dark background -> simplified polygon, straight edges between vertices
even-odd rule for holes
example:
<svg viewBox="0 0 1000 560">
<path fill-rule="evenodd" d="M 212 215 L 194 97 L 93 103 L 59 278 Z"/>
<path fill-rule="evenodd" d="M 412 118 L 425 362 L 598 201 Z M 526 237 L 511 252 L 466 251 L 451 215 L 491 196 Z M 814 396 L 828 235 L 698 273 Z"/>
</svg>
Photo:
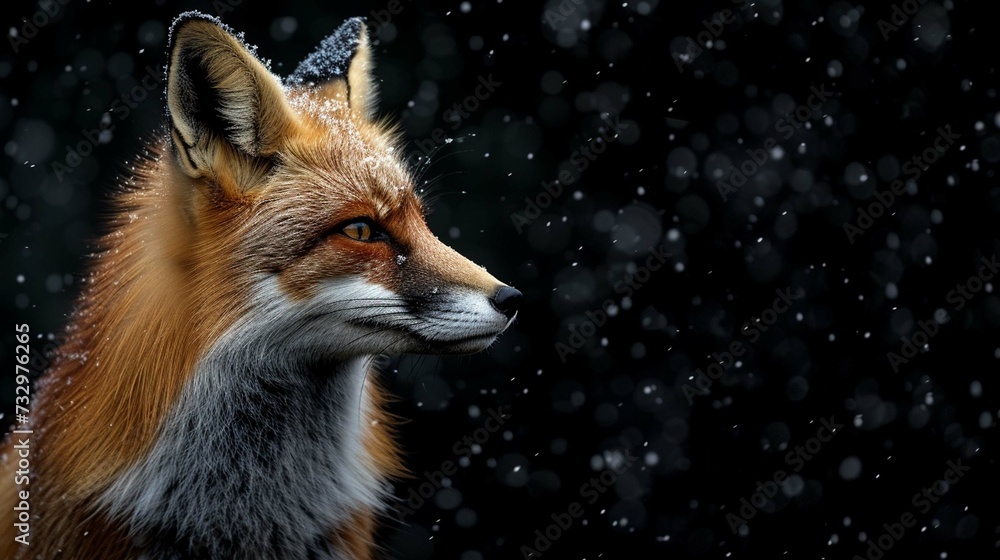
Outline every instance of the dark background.
<svg viewBox="0 0 1000 560">
<path fill-rule="evenodd" d="M 948 294 L 998 252 L 1000 116 L 997 98 L 995 19 L 969 0 L 906 4 L 914 13 L 885 37 L 878 24 L 893 14 L 893 4 L 763 0 L 748 8 L 729 2 L 564 0 L 559 18 L 560 2 L 529 6 L 511 0 L 434 3 L 402 0 L 401 9 L 376 31 L 382 113 L 399 121 L 412 147 L 442 129 L 454 139 L 422 164 L 434 204 L 429 224 L 442 239 L 527 295 L 517 323 L 488 353 L 466 358 L 395 358 L 385 376 L 399 400 L 391 409 L 408 420 L 401 437 L 414 478 L 394 485 L 401 500 L 446 461 L 459 461 L 452 446 L 484 425 L 488 410 L 508 405 L 510 416 L 435 496 L 402 523 L 390 521 L 378 537 L 394 558 L 520 558 L 557 514 L 579 501 L 584 513 L 541 556 L 550 558 L 853 558 L 908 512 L 916 518 L 884 558 L 994 558 L 1000 541 L 996 477 L 1000 303 L 989 282 L 958 312 Z M 60 182 L 53 168 L 147 73 L 165 63 L 166 34 L 173 16 L 188 8 L 219 14 L 284 75 L 347 16 L 387 14 L 389 3 L 249 2 L 121 2 L 70 0 L 24 45 L 0 44 L 0 207 L 0 306 L 8 324 L 28 322 L 33 332 L 57 337 L 75 296 L 111 188 L 164 120 L 162 86 L 128 112 L 108 114 L 116 128 Z M 905 172 L 904 162 L 928 148 L 945 125 L 961 137 L 851 243 L 843 228 Z M 708 391 L 688 401 L 683 387 L 736 340 L 744 353 Z M 762 482 L 801 467 L 735 535 L 728 519 Z M 512 220 L 563 169 L 579 177 L 520 233 Z M 715 185 L 772 137 L 778 142 L 763 166 L 724 201 Z M 628 126 L 581 173 L 570 157 L 600 134 L 604 113 Z M 787 288 L 798 298 L 755 343 L 739 331 Z M 636 461 L 591 505 L 580 487 L 612 464 L 626 446 Z M 910 501 L 960 459 L 970 470 L 927 511 Z M 920 354 L 894 370 L 887 357 L 932 317 L 942 322 Z M 734 11 L 707 49 L 679 69 L 676 60 L 717 11 Z M 789 139 L 776 126 L 821 86 L 833 93 Z M 455 128 L 446 110 L 474 94 L 479 78 L 491 76 L 501 84 Z M 20 28 L 40 4 L 8 2 L 2 29 Z M 661 246 L 672 255 L 660 270 L 642 276 L 648 249 Z M 562 361 L 556 347 L 582 328 L 584 345 Z M 613 315 L 592 333 L 585 321 L 610 298 Z M 843 426 L 828 442 L 809 441 L 829 418 Z M 7 424 L 14 393 L 12 373 L 0 382 Z M 787 452 L 811 444 L 816 453 L 804 464 L 786 460 Z M 632 273 L 644 279 L 628 298 L 614 285 Z M 0 360 L 13 367 L 13 330 L 8 330 Z M 36 366 L 44 366 L 45 339 L 33 341 Z"/>
</svg>

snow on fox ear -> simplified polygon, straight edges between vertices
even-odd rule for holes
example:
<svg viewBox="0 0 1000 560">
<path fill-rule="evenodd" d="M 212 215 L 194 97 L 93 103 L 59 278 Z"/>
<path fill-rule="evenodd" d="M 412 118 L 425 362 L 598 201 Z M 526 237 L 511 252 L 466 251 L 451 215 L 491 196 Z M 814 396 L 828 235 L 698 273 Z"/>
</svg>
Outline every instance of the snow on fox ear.
<svg viewBox="0 0 1000 560">
<path fill-rule="evenodd" d="M 319 86 L 321 95 L 331 99 L 346 98 L 351 111 L 368 119 L 374 114 L 377 102 L 377 89 L 372 78 L 373 63 L 367 27 L 362 18 L 356 17 L 346 21 L 331 35 L 325 38 L 317 48 L 301 62 L 295 71 L 286 81 L 291 86 Z"/>
<path fill-rule="evenodd" d="M 256 57 L 248 47 L 217 19 L 197 12 L 187 12 L 177 17 L 171 29 L 168 73 L 167 102 L 172 127 L 172 135 L 179 162 L 187 174 L 197 178 L 211 172 L 218 161 L 223 142 L 239 153 L 254 158 L 271 156 L 279 149 L 281 139 L 294 121 L 294 114 L 288 105 L 280 82 Z"/>
</svg>

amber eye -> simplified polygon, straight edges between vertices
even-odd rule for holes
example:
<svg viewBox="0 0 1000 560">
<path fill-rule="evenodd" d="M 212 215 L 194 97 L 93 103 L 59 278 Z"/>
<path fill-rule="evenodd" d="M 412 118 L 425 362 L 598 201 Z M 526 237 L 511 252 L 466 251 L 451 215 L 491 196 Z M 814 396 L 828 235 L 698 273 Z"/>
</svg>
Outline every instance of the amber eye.
<svg viewBox="0 0 1000 560">
<path fill-rule="evenodd" d="M 348 224 L 341 230 L 345 235 L 353 239 L 361 241 L 371 241 L 372 229 L 368 223 L 359 221 Z"/>
</svg>

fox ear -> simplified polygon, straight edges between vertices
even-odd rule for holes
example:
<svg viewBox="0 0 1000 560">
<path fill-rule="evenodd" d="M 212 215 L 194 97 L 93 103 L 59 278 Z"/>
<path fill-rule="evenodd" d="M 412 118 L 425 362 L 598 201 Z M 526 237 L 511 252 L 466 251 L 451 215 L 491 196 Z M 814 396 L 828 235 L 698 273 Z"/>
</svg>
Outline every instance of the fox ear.
<svg viewBox="0 0 1000 560">
<path fill-rule="evenodd" d="M 266 157 L 274 154 L 280 146 L 280 141 L 294 121 L 294 114 L 288 105 L 280 83 L 244 44 L 216 19 L 197 12 L 189 12 L 177 17 L 171 29 L 168 74 L 167 101 L 174 143 L 181 166 L 191 177 L 200 177 L 213 172 L 226 144 L 240 154 L 254 158 Z"/>
<path fill-rule="evenodd" d="M 294 73 L 290 75 L 287 81 L 290 85 L 319 87 L 320 94 L 327 98 L 345 100 L 353 112 L 366 118 L 371 118 L 377 107 L 377 88 L 372 77 L 373 66 L 371 49 L 367 27 L 362 18 L 356 17 L 346 21 L 331 35 L 325 38 L 317 48 L 300 63 Z"/>
</svg>

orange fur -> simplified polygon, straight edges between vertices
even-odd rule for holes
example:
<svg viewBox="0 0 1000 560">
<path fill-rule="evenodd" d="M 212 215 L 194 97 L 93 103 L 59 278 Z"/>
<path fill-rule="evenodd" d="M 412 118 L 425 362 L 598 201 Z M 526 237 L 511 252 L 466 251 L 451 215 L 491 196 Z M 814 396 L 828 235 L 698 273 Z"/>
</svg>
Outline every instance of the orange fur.
<svg viewBox="0 0 1000 560">
<path fill-rule="evenodd" d="M 353 514 L 353 521 L 334 533 L 332 540 L 339 543 L 352 560 L 372 560 L 375 556 L 376 545 L 373 540 L 373 536 L 376 529 L 376 516 L 369 511 L 361 510 Z"/>
</svg>

